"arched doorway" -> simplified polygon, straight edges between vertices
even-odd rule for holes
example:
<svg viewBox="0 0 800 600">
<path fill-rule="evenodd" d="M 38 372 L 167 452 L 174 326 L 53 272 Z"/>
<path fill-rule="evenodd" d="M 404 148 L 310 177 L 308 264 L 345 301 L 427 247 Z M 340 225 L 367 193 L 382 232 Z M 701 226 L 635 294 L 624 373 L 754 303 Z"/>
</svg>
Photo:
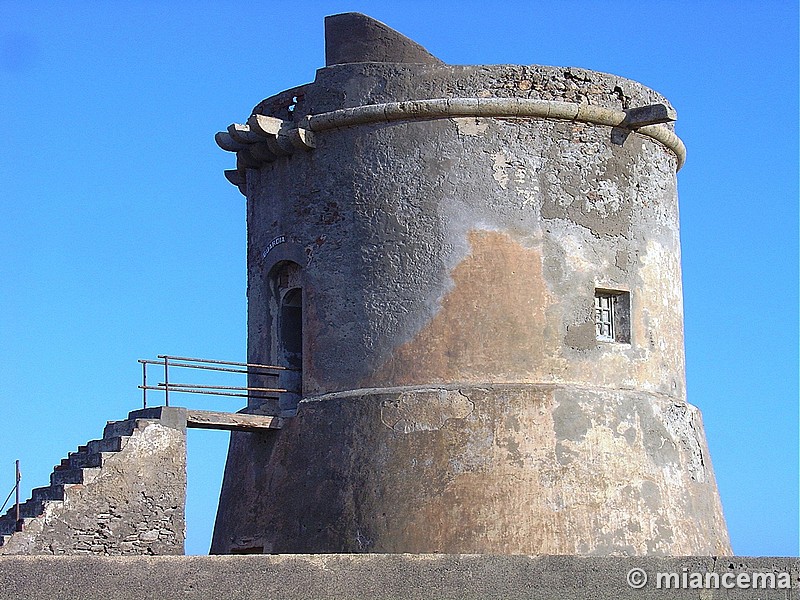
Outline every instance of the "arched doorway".
<svg viewBox="0 0 800 600">
<path fill-rule="evenodd" d="M 280 366 L 302 369 L 302 347 L 303 343 L 302 328 L 302 288 L 297 287 L 284 292 L 281 302 L 279 317 L 278 355 Z"/>
<path fill-rule="evenodd" d="M 303 302 L 302 269 L 297 263 L 290 261 L 281 261 L 274 266 L 270 273 L 270 277 L 271 351 L 271 364 L 286 368 L 279 377 L 278 387 L 289 391 L 280 394 L 278 400 L 278 413 L 286 416 L 293 415 L 302 396 L 302 377 L 304 341 L 303 334 Z"/>
</svg>

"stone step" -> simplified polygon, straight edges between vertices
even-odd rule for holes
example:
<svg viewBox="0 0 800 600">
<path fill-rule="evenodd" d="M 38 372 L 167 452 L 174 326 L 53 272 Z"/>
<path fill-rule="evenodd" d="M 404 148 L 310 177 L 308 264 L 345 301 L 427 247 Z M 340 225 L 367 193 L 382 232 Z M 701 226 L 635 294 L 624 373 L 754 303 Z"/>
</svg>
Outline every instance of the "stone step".
<svg viewBox="0 0 800 600">
<path fill-rule="evenodd" d="M 56 466 L 54 470 L 58 471 L 68 469 L 74 469 L 98 467 L 102 466 L 104 460 L 115 453 L 111 452 L 89 453 L 87 452 L 77 452 L 69 454 L 67 458 L 62 460 L 60 465 Z"/>
<path fill-rule="evenodd" d="M 74 468 L 101 467 L 106 460 L 111 456 L 115 454 L 115 452 L 99 452 L 78 456 L 70 457 L 70 465 Z"/>
<path fill-rule="evenodd" d="M 117 452 L 122 450 L 129 439 L 129 436 L 115 436 L 113 437 L 89 441 L 86 446 L 79 448 L 79 452 L 83 447 L 88 453 Z"/>
<path fill-rule="evenodd" d="M 37 517 L 43 513 L 45 504 L 56 502 L 63 502 L 64 486 L 56 486 L 61 489 L 41 488 L 37 488 L 34 492 L 34 497 L 20 504 L 20 518 L 25 519 L 31 519 Z M 0 519 L 0 532 L 4 532 L 8 533 L 13 532 L 16 521 L 16 510 L 13 505 Z M 59 494 L 63 498 L 58 498 Z"/>
<path fill-rule="evenodd" d="M 17 531 L 16 524 L 15 520 L 12 519 L 8 521 L 4 521 L 0 527 L 0 535 L 6 536 L 10 536 Z M 25 522 L 31 520 L 30 518 L 20 517 L 24 527 Z"/>
<path fill-rule="evenodd" d="M 57 485 L 52 485 L 44 487 L 35 488 L 32 490 L 31 501 L 35 501 L 42 502 L 48 500 L 65 500 L 65 485 L 61 484 Z"/>
<path fill-rule="evenodd" d="M 53 490 L 49 488 L 39 488 L 34 490 L 36 498 L 32 498 L 20 504 L 19 515 L 24 524 L 41 515 L 44 511 L 46 505 L 52 503 L 63 503 L 62 499 L 41 499 L 45 496 L 54 496 L 63 495 L 63 490 L 64 486 L 58 486 L 61 490 Z M 16 531 L 16 509 L 13 505 L 0 519 L 0 535 L 10 535 Z M 49 490 L 47 493 L 40 490 Z"/>
<path fill-rule="evenodd" d="M 51 486 L 67 484 L 85 484 L 90 483 L 100 474 L 101 468 L 93 468 L 63 469 L 54 471 L 50 476 Z"/>
<path fill-rule="evenodd" d="M 36 517 L 43 513 L 44 507 L 44 502 L 33 501 L 29 500 L 24 503 L 20 506 L 20 516 L 23 520 L 27 519 L 31 519 Z"/>
<path fill-rule="evenodd" d="M 156 423 L 161 417 L 163 407 L 151 407 L 153 408 L 141 409 L 129 412 L 127 419 L 116 421 L 108 421 L 104 429 L 103 438 L 122 437 L 127 437 L 133 434 L 134 430 L 151 423 Z"/>
<path fill-rule="evenodd" d="M 44 506 L 43 501 L 29 500 L 20 504 L 20 518 L 34 518 L 42 513 Z M 12 506 L 11 510 L 0 519 L 0 530 L 6 533 L 10 533 L 14 531 L 16 520 L 16 514 L 15 507 Z"/>
<path fill-rule="evenodd" d="M 15 505 L 13 503 L 1 517 L 0 515 L 0 530 L 4 530 L 8 528 L 9 524 L 13 525 L 15 521 L 16 517 Z M 23 508 L 30 500 L 29 500 L 20 504 L 20 509 L 22 513 Z"/>
<path fill-rule="evenodd" d="M 137 427 L 137 419 L 125 419 L 127 420 L 115 421 L 108 421 L 105 426 L 103 433 L 103 438 L 106 439 L 115 437 L 130 436 Z"/>
<path fill-rule="evenodd" d="M 16 521 L 12 518 L 4 519 L 0 519 L 0 535 L 10 536 L 15 530 L 15 525 Z"/>
</svg>

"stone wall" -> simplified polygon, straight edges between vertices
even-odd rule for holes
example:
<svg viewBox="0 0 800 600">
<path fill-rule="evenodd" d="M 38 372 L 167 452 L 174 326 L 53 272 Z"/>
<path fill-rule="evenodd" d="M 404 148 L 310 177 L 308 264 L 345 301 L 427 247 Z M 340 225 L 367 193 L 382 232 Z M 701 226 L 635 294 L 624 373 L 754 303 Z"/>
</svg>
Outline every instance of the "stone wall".
<svg viewBox="0 0 800 600">
<path fill-rule="evenodd" d="M 224 600 L 228 599 L 291 600 L 435 600 L 525 600 L 658 599 L 671 600 L 758 599 L 765 600 L 798 598 L 800 567 L 796 558 L 688 557 L 674 558 L 588 558 L 560 556 L 376 555 L 322 555 L 195 557 L 4 557 L 0 559 L 0 597 L 18 600 L 109 600 Z M 723 588 L 722 582 L 754 582 L 754 573 L 775 574 L 775 589 Z M 689 588 L 690 573 L 727 575 L 716 589 Z M 649 580 L 640 590 L 627 584 L 630 569 L 642 569 Z M 676 573 L 678 587 L 658 588 L 658 573 Z M 790 590 L 779 586 L 786 581 L 779 573 L 789 573 Z M 757 580 L 769 582 L 770 576 Z M 682 586 L 685 573 L 687 586 Z"/>
</svg>

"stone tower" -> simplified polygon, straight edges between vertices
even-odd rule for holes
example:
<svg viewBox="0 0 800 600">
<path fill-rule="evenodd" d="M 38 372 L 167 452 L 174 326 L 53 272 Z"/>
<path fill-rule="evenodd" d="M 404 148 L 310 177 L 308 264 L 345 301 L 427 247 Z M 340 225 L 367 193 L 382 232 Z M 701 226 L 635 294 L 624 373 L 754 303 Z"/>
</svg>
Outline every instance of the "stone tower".
<svg viewBox="0 0 800 600">
<path fill-rule="evenodd" d="M 326 63 L 312 83 L 281 92 L 259 103 L 245 124 L 234 124 L 216 138 L 221 147 L 237 154 L 237 168 L 225 173 L 247 198 L 248 250 L 248 361 L 288 367 L 279 385 L 291 390 L 273 401 L 250 399 L 249 411 L 286 416 L 283 429 L 274 433 L 232 435 L 211 552 L 337 552 L 646 555 L 729 554 L 730 547 L 699 411 L 686 402 L 678 206 L 675 177 L 686 152 L 671 128 L 676 114 L 664 97 L 632 80 L 576 68 L 507 65 L 447 66 L 410 39 L 361 14 L 344 14 L 326 18 Z M 252 374 L 251 386 L 275 387 L 275 382 Z"/>
</svg>

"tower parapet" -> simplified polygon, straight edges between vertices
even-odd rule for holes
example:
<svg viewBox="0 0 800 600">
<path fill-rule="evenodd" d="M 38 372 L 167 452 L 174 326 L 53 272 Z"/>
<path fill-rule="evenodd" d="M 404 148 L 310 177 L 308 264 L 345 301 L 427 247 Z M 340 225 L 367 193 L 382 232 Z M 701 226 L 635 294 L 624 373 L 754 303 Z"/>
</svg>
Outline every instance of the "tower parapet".
<svg viewBox="0 0 800 600">
<path fill-rule="evenodd" d="M 447 66 L 412 41 L 363 15 L 345 14 L 326 19 L 326 65 L 313 82 L 264 99 L 246 121 L 216 136 L 221 147 L 237 153 L 237 168 L 225 174 L 248 198 L 248 362 L 284 365 L 300 393 L 249 409 L 291 417 L 281 431 L 266 437 L 238 434 L 233 436 L 211 551 L 480 553 L 535 554 L 726 554 L 730 548 L 699 412 L 686 402 L 676 173 L 686 154 L 672 127 L 676 113 L 664 97 L 638 83 L 611 75 L 574 68 L 511 65 Z"/>
</svg>

